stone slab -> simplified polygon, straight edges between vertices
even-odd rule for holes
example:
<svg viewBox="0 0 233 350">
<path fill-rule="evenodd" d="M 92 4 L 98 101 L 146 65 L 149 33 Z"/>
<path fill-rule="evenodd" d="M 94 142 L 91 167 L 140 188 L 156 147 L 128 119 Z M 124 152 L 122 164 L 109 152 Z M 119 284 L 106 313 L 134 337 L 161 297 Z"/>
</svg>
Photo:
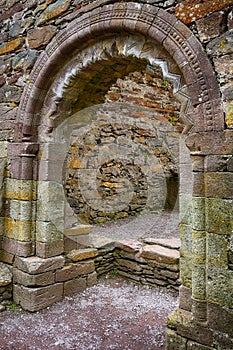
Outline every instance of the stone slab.
<svg viewBox="0 0 233 350">
<path fill-rule="evenodd" d="M 34 288 L 30 288 L 18 285 L 14 285 L 13 289 L 13 293 L 14 301 L 18 304 L 24 309 L 33 312 L 43 309 L 57 302 L 62 300 L 63 296 L 63 283 L 57 283 L 52 285 L 44 287 Z"/>
<path fill-rule="evenodd" d="M 87 262 L 72 264 L 70 264 L 65 266 L 61 269 L 59 269 L 56 273 L 56 282 L 62 282 L 70 280 L 75 278 L 79 276 L 86 275 L 91 273 L 94 272 L 95 268 L 94 262 L 93 261 L 89 261 Z"/>
<path fill-rule="evenodd" d="M 98 251 L 97 249 L 87 248 L 88 249 L 84 249 L 74 250 L 72 251 L 67 254 L 67 258 L 75 262 L 78 261 L 89 259 L 97 256 L 98 255 Z"/>
<path fill-rule="evenodd" d="M 64 285 L 64 296 L 72 295 L 76 293 L 81 292 L 86 289 L 86 278 L 81 278 L 74 279 L 70 281 L 65 282 Z"/>
<path fill-rule="evenodd" d="M 147 245 L 143 247 L 141 254 L 141 256 L 147 259 L 154 260 L 160 263 L 162 262 L 169 265 L 176 264 L 179 262 L 179 258 L 180 256 L 179 252 L 173 249 L 162 247 L 158 245 Z"/>
<path fill-rule="evenodd" d="M 80 224 L 81 225 L 76 225 L 76 226 L 65 230 L 64 233 L 65 236 L 74 236 L 88 234 L 92 231 L 93 227 L 94 226 L 90 225 Z"/>
<path fill-rule="evenodd" d="M 32 275 L 24 272 L 16 268 L 13 269 L 14 282 L 24 286 L 45 286 L 53 284 L 55 281 L 55 274 L 51 271 L 35 275 Z"/>
<path fill-rule="evenodd" d="M 166 239 L 160 238 L 162 239 L 156 238 L 144 238 L 143 241 L 144 242 L 147 244 L 157 245 L 161 245 L 160 246 L 172 249 L 179 249 L 181 245 L 181 243 L 180 239 L 176 238 Z"/>
<path fill-rule="evenodd" d="M 43 273 L 49 271 L 54 271 L 58 269 L 63 267 L 65 262 L 65 258 L 62 256 L 52 257 L 47 259 L 43 259 L 39 257 L 33 256 L 31 257 L 25 258 L 17 257 L 15 258 L 14 267 L 15 267 L 27 273 L 32 274 L 38 274 Z"/>
</svg>

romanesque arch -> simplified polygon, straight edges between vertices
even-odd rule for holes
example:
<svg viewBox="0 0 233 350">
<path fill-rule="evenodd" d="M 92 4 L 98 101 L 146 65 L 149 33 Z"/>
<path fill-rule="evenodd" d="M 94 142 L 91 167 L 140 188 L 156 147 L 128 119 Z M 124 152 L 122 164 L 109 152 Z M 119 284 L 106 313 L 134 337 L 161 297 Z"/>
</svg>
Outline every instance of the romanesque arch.
<svg viewBox="0 0 233 350">
<path fill-rule="evenodd" d="M 31 74 L 29 83 L 24 92 L 20 105 L 18 116 L 17 125 L 19 132 L 15 138 L 28 140 L 33 137 L 43 102 L 54 77 L 65 65 L 74 54 L 90 40 L 95 40 L 99 37 L 108 35 L 112 33 L 122 33 L 122 31 L 141 34 L 161 44 L 169 53 L 180 68 L 188 87 L 192 103 L 194 107 L 195 121 L 195 127 L 196 131 L 201 131 L 222 130 L 224 126 L 223 112 L 221 106 L 219 90 L 217 84 L 211 65 L 202 47 L 191 31 L 174 17 L 166 12 L 153 6 L 137 3 L 116 3 L 111 5 L 107 5 L 101 8 L 101 15 L 99 9 L 88 12 L 75 20 L 64 30 L 55 37 L 42 54 L 37 61 Z"/>
<path fill-rule="evenodd" d="M 209 175 L 205 176 L 205 172 L 211 169 L 210 157 L 230 153 L 230 134 L 224 133 L 224 116 L 219 89 L 212 67 L 203 48 L 191 31 L 172 15 L 151 5 L 132 2 L 115 2 L 89 11 L 74 20 L 54 38 L 37 60 L 24 91 L 19 108 L 14 142 L 9 146 L 9 158 L 13 160 L 15 165 L 11 170 L 12 187 L 7 188 L 8 196 L 16 193 L 20 209 L 20 221 L 26 217 L 30 223 L 26 226 L 20 226 L 20 237 L 14 236 L 15 243 L 14 250 L 15 254 L 26 258 L 23 262 L 18 261 L 16 265 L 20 268 L 34 269 L 32 256 L 39 256 L 45 260 L 56 256 L 58 269 L 62 264 L 63 244 L 62 232 L 64 211 L 64 195 L 61 190 L 62 186 L 54 174 L 50 176 L 49 172 L 58 159 L 53 149 L 56 145 L 53 133 L 70 116 L 63 113 L 62 102 L 67 101 L 66 107 L 68 111 L 71 105 L 76 104 L 72 113 L 80 111 L 83 106 L 76 103 L 73 94 L 69 100 L 69 87 L 72 92 L 89 83 L 85 75 L 88 69 L 99 63 L 98 53 L 108 62 L 120 56 L 124 59 L 133 58 L 135 65 L 149 63 L 160 69 L 162 75 L 172 82 L 176 95 L 184 105 L 184 120 L 190 133 L 185 140 L 190 150 L 193 163 L 194 181 L 192 205 L 193 209 L 192 216 L 185 218 L 183 236 L 183 259 L 181 265 L 181 277 L 183 285 L 180 292 L 180 310 L 173 320 L 171 317 L 168 325 L 172 330 L 168 339 L 174 339 L 176 331 L 181 337 L 186 338 L 190 328 L 194 338 L 198 343 L 207 344 L 200 331 L 206 321 L 210 322 L 214 309 L 208 303 L 214 302 L 224 307 L 232 307 L 231 300 L 219 300 L 214 291 L 213 272 L 208 270 L 207 263 L 211 265 L 211 257 L 206 256 L 208 250 L 217 255 L 212 245 L 218 242 L 212 239 L 217 229 L 211 221 L 211 202 L 206 203 L 206 198 L 211 197 L 213 192 L 217 192 L 221 187 L 219 183 L 210 186 Z M 100 52 L 89 54 L 90 61 L 75 61 L 76 57 L 104 40 L 111 44 L 108 49 L 101 46 Z M 133 48 L 117 48 L 119 36 L 126 37 L 132 36 L 138 44 L 142 39 L 141 50 L 134 43 Z M 20 302 L 26 297 L 18 286 L 15 290 L 16 300 Z M 63 204 L 56 207 L 49 214 L 49 204 L 55 201 Z M 222 205 L 229 229 L 230 225 L 224 204 L 219 202 L 218 211 Z M 218 288 L 228 275 L 223 277 L 219 271 Z M 75 80 L 84 74 L 84 79 L 76 85 Z M 219 262 L 221 268 L 226 269 L 228 265 L 226 258 L 223 266 Z M 47 135 L 40 138 L 46 128 Z M 224 198 L 231 197 L 227 191 Z M 26 243 L 22 246 L 22 236 Z M 43 142 L 47 147 L 40 147 Z M 35 216 L 35 205 L 38 211 Z M 58 226 L 52 225 L 55 220 Z"/>
</svg>

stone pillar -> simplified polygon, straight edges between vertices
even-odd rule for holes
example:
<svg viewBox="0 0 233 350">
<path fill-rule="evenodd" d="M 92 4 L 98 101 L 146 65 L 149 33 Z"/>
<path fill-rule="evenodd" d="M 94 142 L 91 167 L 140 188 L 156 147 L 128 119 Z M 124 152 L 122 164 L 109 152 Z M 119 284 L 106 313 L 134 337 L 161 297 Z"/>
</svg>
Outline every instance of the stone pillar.
<svg viewBox="0 0 233 350">
<path fill-rule="evenodd" d="M 56 143 L 41 143 L 38 160 L 38 190 L 36 222 L 36 255 L 42 258 L 48 258 L 62 254 L 64 251 L 64 230 L 65 208 L 66 200 L 63 187 L 62 178 L 63 164 L 66 154 L 67 146 L 66 142 L 60 142 Z"/>
<path fill-rule="evenodd" d="M 202 322 L 206 321 L 206 242 L 205 219 L 205 187 L 204 164 L 205 156 L 196 152 L 192 152 L 192 163 L 194 183 L 193 184 L 192 213 L 192 312 L 194 319 L 198 322 Z"/>
<path fill-rule="evenodd" d="M 34 251 L 35 214 L 36 194 L 36 180 L 37 174 L 35 158 L 38 150 L 38 145 L 34 143 L 28 143 L 16 143 L 8 144 L 8 156 L 10 160 L 10 170 L 8 176 L 5 180 L 5 191 L 4 195 L 5 205 L 4 235 L 2 245 L 3 250 L 12 255 L 24 256 L 25 257 L 33 255 Z"/>
</svg>

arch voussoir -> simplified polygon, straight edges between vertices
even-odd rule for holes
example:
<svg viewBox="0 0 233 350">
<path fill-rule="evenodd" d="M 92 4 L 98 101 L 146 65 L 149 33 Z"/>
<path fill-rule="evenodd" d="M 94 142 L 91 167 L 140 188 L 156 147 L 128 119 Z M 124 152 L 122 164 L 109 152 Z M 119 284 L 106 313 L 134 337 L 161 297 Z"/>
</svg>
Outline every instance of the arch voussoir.
<svg viewBox="0 0 233 350">
<path fill-rule="evenodd" d="M 45 51 L 39 58 L 31 74 L 31 78 L 32 83 L 27 86 L 20 105 L 18 117 L 18 123 L 22 122 L 28 125 L 29 110 L 32 115 L 31 119 L 33 124 L 33 114 L 38 112 L 43 104 L 43 98 L 38 98 L 38 93 L 35 89 L 40 89 L 45 92 L 49 90 L 54 77 L 66 64 L 74 55 L 92 40 L 111 34 L 119 33 L 123 31 L 137 34 L 141 34 L 162 45 L 165 49 L 173 58 L 181 70 L 186 81 L 190 94 L 192 103 L 195 108 L 199 106 L 198 111 L 204 111 L 201 115 L 202 123 L 198 120 L 197 128 L 203 131 L 208 130 L 220 130 L 224 129 L 223 114 L 219 98 L 219 91 L 216 79 L 211 65 L 201 45 L 189 29 L 172 15 L 152 5 L 137 3 L 119 3 L 105 5 L 99 9 L 95 9 L 80 16 L 70 23 L 63 31 L 56 35 Z M 204 110 L 207 108 L 201 104 L 208 102 L 208 124 L 205 120 Z M 218 115 L 214 115 L 217 109 Z"/>
</svg>

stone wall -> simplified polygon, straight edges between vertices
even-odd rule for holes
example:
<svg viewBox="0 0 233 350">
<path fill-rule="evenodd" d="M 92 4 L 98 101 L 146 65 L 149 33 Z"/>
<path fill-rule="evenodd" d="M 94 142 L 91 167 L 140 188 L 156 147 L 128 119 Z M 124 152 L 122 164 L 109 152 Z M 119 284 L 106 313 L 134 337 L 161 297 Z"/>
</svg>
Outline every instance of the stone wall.
<svg viewBox="0 0 233 350">
<path fill-rule="evenodd" d="M 106 101 L 97 113 L 97 120 L 93 122 L 89 130 L 77 132 L 67 155 L 65 189 L 68 201 L 82 223 L 102 223 L 106 221 L 120 219 L 131 215 L 167 209 L 171 210 L 178 205 L 179 147 L 179 139 L 184 126 L 179 118 L 180 102 L 174 98 L 172 85 L 167 81 L 148 72 L 135 72 L 123 79 L 118 79 L 106 96 Z M 92 188 L 89 181 L 84 193 L 85 186 L 82 180 L 81 172 L 87 176 L 89 164 L 93 163 L 93 170 L 96 174 L 96 188 Z M 97 190 L 99 194 L 99 205 L 93 203 L 97 198 Z M 108 208 L 104 211 L 104 204 L 108 202 Z M 103 159 L 97 161 L 100 154 Z M 88 201 L 85 195 L 88 190 Z M 149 199 L 153 196 L 153 200 Z"/>
<path fill-rule="evenodd" d="M 185 125 L 181 142 L 182 156 L 180 160 L 181 196 L 181 273 L 180 308 L 169 317 L 167 332 L 167 349 L 233 349 L 232 318 L 232 283 L 233 279 L 232 262 L 232 219 L 233 215 L 232 176 L 233 123 L 232 68 L 233 41 L 232 12 L 233 4 L 231 0 L 205 1 L 197 0 L 169 1 L 119 1 L 112 0 L 94 1 L 16 1 L 0 1 L 2 28 L 1 32 L 0 59 L 1 74 L 0 99 L 1 118 L 0 125 L 0 152 L 1 168 L 5 178 L 2 186 L 3 202 L 1 213 L 1 239 L 0 260 L 9 266 L 14 264 L 18 282 L 14 282 L 14 299 L 23 305 L 25 300 L 32 296 L 30 308 L 35 310 L 62 298 L 64 285 L 72 292 L 78 288 L 76 277 L 54 282 L 58 269 L 76 269 L 71 261 L 72 268 L 64 266 L 64 214 L 66 203 L 62 181 L 62 167 L 69 147 L 76 138 L 70 131 L 68 145 L 61 142 L 72 114 L 105 102 L 104 97 L 108 91 L 110 96 L 118 78 L 122 80 L 131 73 L 145 70 L 146 66 L 161 67 L 163 75 L 167 74 L 177 88 L 182 108 L 180 114 Z M 43 269 L 38 272 L 44 276 L 34 289 L 34 258 Z M 119 68 L 109 76 L 108 82 L 98 86 L 98 80 L 103 81 L 114 59 Z M 126 266 L 136 267 L 135 261 L 121 261 L 122 272 Z M 41 288 L 49 289 L 44 301 L 40 303 Z M 47 270 L 50 259 L 59 263 L 57 267 Z M 193 178 L 193 193 L 185 191 Z M 87 284 L 89 273 L 85 273 L 82 280 L 83 286 Z M 125 70 L 130 59 L 133 63 L 129 72 Z M 118 100 L 107 104 L 116 106 L 122 101 Z M 27 286 L 24 273 L 33 287 Z M 47 273 L 52 276 L 48 284 Z M 106 253 L 106 262 L 111 257 Z M 90 119 L 82 127 L 94 120 Z M 99 67 L 101 74 L 96 74 Z"/>
</svg>

